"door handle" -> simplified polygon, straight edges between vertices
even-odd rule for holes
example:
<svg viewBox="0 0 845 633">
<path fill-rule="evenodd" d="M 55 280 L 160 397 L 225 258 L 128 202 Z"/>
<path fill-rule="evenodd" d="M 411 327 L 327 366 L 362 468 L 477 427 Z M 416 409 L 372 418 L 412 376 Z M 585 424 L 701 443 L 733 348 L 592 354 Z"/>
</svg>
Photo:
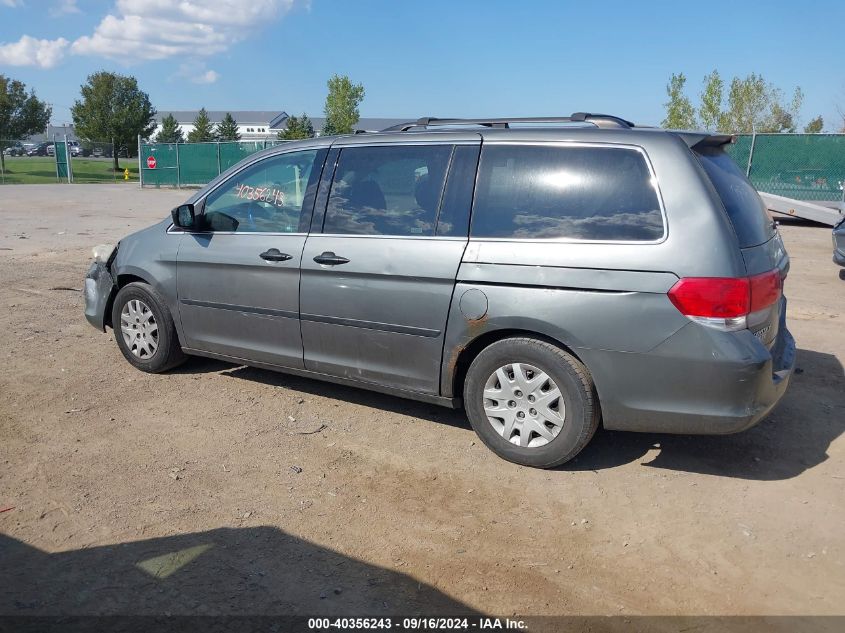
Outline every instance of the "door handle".
<svg viewBox="0 0 845 633">
<path fill-rule="evenodd" d="M 276 262 L 285 261 L 292 259 L 291 255 L 285 253 L 281 253 L 278 249 L 272 248 L 260 254 L 261 258 L 267 261 L 272 261 Z"/>
<path fill-rule="evenodd" d="M 351 260 L 337 255 L 333 252 L 328 251 L 312 258 L 316 263 L 333 266 L 347 263 Z"/>
</svg>

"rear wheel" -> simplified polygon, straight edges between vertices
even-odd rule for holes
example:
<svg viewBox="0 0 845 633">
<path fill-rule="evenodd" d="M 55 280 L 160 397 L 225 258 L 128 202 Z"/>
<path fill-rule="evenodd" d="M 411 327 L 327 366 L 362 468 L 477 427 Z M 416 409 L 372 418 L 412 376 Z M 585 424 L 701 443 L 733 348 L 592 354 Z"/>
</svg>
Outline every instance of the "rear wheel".
<svg viewBox="0 0 845 633">
<path fill-rule="evenodd" d="M 140 370 L 151 373 L 158 373 L 166 371 L 182 363 L 186 358 L 180 347 L 171 314 L 164 301 L 152 287 L 143 282 L 133 282 L 123 287 L 115 298 L 112 311 L 112 323 L 114 328 L 116 342 L 127 361 Z"/>
<path fill-rule="evenodd" d="M 523 465 L 548 468 L 562 464 L 576 456 L 591 439 L 599 423 L 599 409 L 592 380 L 585 366 L 571 355 L 555 345 L 533 338 L 521 337 L 500 340 L 485 348 L 470 365 L 464 387 L 464 405 L 471 424 L 483 442 L 502 458 Z"/>
</svg>

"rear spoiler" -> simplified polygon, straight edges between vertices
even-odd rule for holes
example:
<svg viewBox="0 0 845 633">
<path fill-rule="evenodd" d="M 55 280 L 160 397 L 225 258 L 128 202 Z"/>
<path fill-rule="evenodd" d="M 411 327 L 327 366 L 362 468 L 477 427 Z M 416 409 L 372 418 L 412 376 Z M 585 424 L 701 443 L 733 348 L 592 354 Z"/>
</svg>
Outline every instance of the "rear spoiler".
<svg viewBox="0 0 845 633">
<path fill-rule="evenodd" d="M 733 144 L 736 140 L 736 136 L 729 134 L 713 134 L 705 132 L 683 131 L 676 131 L 675 134 L 681 138 L 692 149 L 707 147 L 720 147 L 727 144 Z"/>
</svg>

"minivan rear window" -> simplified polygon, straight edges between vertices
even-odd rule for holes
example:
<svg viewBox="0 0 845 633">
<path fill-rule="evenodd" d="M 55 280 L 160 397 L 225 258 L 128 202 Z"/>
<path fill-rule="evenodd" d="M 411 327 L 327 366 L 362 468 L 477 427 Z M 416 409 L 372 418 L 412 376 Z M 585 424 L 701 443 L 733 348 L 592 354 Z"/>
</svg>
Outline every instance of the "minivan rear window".
<svg viewBox="0 0 845 633">
<path fill-rule="evenodd" d="M 717 192 L 725 208 L 742 249 L 766 243 L 774 234 L 774 227 L 763 202 L 756 190 L 733 159 L 719 147 L 706 147 L 695 150 L 700 162 Z"/>
<path fill-rule="evenodd" d="M 555 238 L 606 241 L 656 241 L 664 236 L 665 230 L 658 194 L 644 155 L 636 149 L 607 147 L 550 145 L 507 145 L 483 145 L 472 217 L 471 235 L 476 238 L 550 239 Z"/>
</svg>

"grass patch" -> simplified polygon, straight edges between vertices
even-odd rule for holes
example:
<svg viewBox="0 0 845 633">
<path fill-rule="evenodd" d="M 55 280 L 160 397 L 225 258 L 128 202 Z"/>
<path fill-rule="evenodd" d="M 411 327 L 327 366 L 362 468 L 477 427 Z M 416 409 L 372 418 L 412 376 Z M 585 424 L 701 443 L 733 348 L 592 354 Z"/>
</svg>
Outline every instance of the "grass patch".
<svg viewBox="0 0 845 633">
<path fill-rule="evenodd" d="M 136 158 L 124 159 L 119 159 L 120 169 L 118 173 L 113 172 L 113 158 L 83 158 L 72 158 L 73 181 L 79 183 L 124 182 L 123 169 L 129 168 L 129 182 L 138 182 L 138 163 Z M 49 184 L 58 182 L 56 176 L 56 165 L 54 157 L 7 157 L 5 159 L 5 184 Z M 4 179 L 0 178 L 0 184 Z"/>
</svg>

